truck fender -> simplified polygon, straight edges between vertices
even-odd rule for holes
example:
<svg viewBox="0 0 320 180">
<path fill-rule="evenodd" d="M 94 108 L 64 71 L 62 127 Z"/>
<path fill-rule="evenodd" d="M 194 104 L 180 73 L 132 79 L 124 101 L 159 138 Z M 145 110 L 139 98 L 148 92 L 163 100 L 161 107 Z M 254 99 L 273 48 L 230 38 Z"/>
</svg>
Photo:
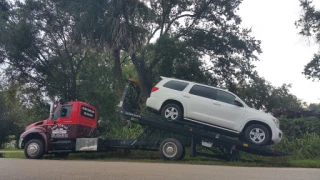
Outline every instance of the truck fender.
<svg viewBox="0 0 320 180">
<path fill-rule="evenodd" d="M 45 152 L 47 152 L 49 147 L 48 146 L 48 142 L 47 137 L 45 132 L 47 131 L 42 127 L 36 127 L 34 128 L 33 128 L 24 132 L 25 133 L 21 134 L 20 139 L 23 138 L 23 143 L 25 144 L 28 140 L 33 139 L 40 139 L 44 141 L 45 146 L 44 149 L 45 147 Z"/>
</svg>

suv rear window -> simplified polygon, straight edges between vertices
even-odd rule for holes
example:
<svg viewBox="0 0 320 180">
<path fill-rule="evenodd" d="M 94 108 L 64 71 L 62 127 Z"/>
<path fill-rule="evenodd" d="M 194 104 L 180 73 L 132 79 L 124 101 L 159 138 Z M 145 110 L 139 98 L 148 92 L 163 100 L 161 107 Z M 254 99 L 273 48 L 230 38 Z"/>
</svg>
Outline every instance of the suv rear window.
<svg viewBox="0 0 320 180">
<path fill-rule="evenodd" d="M 179 81 L 173 80 L 171 80 L 169 81 L 162 86 L 168 88 L 173 89 L 179 91 L 183 91 L 189 83 Z"/>
<path fill-rule="evenodd" d="M 234 104 L 235 96 L 232 95 L 232 94 L 219 90 L 217 90 L 216 100 L 222 102 L 230 104 Z"/>
<path fill-rule="evenodd" d="M 189 93 L 195 95 L 211 99 L 215 99 L 214 98 L 215 89 L 203 86 L 195 85 L 194 85 L 191 89 Z"/>
</svg>

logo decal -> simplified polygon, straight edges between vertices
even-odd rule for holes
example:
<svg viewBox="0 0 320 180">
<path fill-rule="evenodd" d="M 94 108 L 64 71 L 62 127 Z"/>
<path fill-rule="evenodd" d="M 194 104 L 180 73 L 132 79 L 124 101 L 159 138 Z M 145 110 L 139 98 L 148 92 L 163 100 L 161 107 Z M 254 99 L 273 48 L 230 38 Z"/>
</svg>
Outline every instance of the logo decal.
<svg viewBox="0 0 320 180">
<path fill-rule="evenodd" d="M 67 130 L 68 128 L 67 126 L 60 124 L 58 124 L 56 125 L 51 128 L 52 130 L 52 132 L 51 137 L 54 138 L 68 138 Z"/>
</svg>

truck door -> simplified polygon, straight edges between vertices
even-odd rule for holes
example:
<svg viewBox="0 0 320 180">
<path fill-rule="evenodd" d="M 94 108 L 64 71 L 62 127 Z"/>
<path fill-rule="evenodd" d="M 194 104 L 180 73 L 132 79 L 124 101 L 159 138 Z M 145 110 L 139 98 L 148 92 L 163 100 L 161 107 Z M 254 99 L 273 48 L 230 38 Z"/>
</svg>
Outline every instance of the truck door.
<svg viewBox="0 0 320 180">
<path fill-rule="evenodd" d="M 73 105 L 71 104 L 67 104 L 61 105 L 59 104 L 55 110 L 53 114 L 53 119 L 52 117 L 53 122 L 52 127 L 51 125 L 48 129 L 48 132 L 51 136 L 52 139 L 72 139 L 76 138 L 76 133 L 77 127 L 75 121 L 73 120 L 71 115 L 73 110 Z"/>
</svg>

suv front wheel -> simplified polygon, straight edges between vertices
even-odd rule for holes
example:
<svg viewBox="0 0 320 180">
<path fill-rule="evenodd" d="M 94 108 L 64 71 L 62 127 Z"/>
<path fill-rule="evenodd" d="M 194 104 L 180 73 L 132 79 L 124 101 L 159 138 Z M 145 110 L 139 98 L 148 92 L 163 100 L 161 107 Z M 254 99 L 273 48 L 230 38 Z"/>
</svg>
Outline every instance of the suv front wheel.
<svg viewBox="0 0 320 180">
<path fill-rule="evenodd" d="M 245 131 L 245 138 L 247 142 L 252 144 L 259 145 L 264 145 L 268 144 L 268 143 L 270 139 L 270 134 L 268 130 L 264 125 L 258 124 L 251 124 Z"/>
<path fill-rule="evenodd" d="M 182 120 L 183 115 L 182 112 L 181 107 L 176 104 L 170 103 L 171 104 L 166 104 L 161 110 L 161 116 L 166 119 L 172 121 L 177 121 Z"/>
</svg>

